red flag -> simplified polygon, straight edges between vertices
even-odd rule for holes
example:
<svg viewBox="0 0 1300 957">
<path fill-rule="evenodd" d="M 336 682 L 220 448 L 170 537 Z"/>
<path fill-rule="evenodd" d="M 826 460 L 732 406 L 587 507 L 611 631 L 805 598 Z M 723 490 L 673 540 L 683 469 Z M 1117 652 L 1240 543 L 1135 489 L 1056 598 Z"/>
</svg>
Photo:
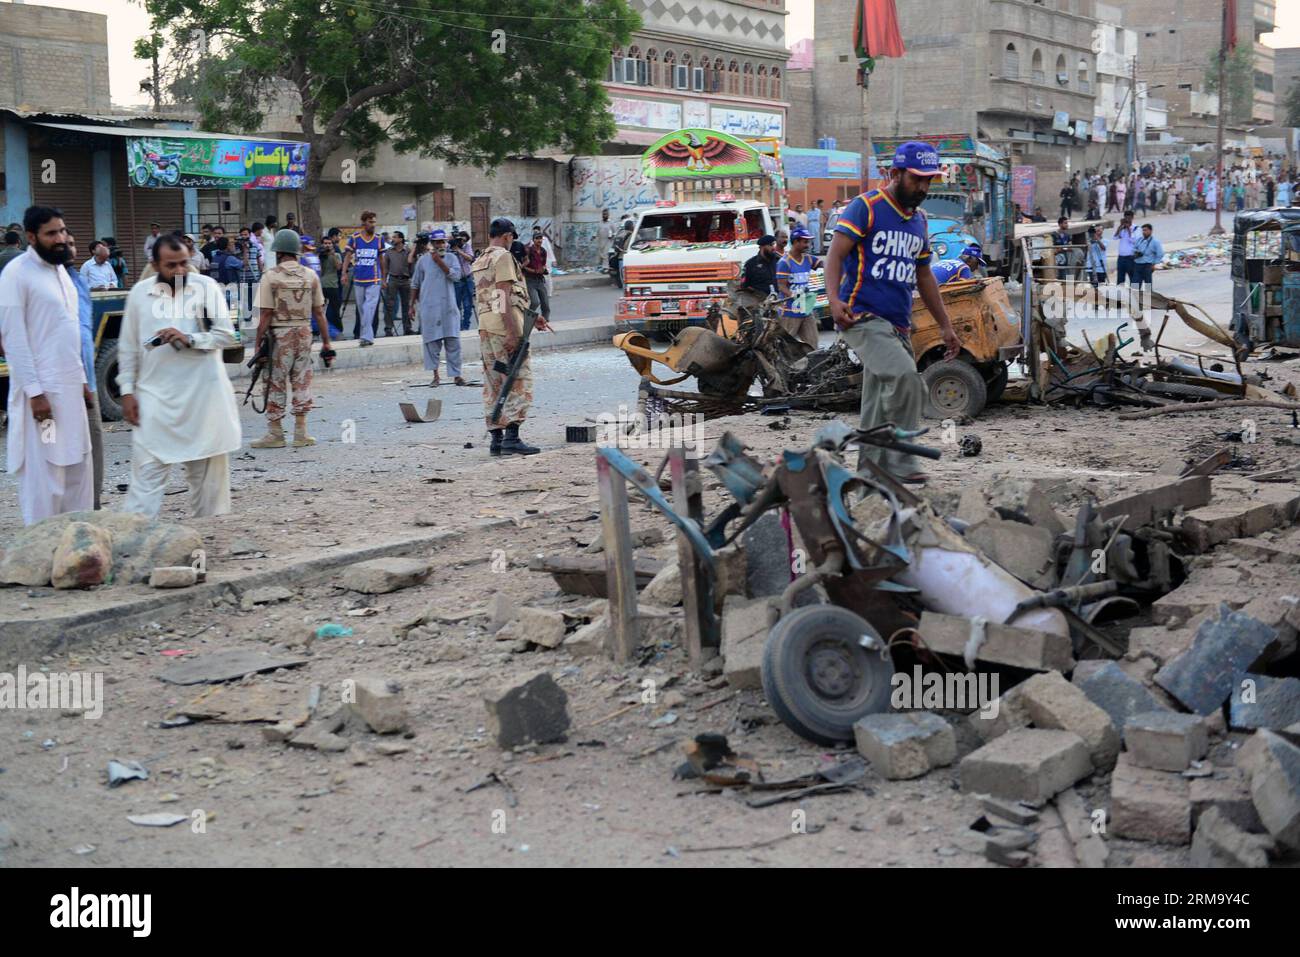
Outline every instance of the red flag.
<svg viewBox="0 0 1300 957">
<path fill-rule="evenodd" d="M 854 25 L 854 47 L 859 60 L 884 56 L 901 57 L 906 53 L 898 24 L 895 0 L 857 0 L 858 4 Z"/>
<path fill-rule="evenodd" d="M 1237 45 L 1237 5 L 1236 0 L 1224 0 L 1222 37 L 1226 51 L 1232 51 Z"/>
</svg>

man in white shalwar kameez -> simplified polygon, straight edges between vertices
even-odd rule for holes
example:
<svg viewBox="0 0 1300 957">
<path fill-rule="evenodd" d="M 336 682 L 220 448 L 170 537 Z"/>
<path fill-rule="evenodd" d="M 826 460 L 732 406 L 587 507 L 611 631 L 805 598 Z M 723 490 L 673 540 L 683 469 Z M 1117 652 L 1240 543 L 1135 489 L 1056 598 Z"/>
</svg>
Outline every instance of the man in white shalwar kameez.
<svg viewBox="0 0 1300 957">
<path fill-rule="evenodd" d="M 17 477 L 20 508 L 25 525 L 65 512 L 92 509 L 94 497 L 93 466 L 87 408 L 91 400 L 80 358 L 80 324 L 77 292 L 63 265 L 70 256 L 62 213 L 49 207 L 30 207 L 23 216 L 29 245 L 25 252 L 11 261 L 0 276 L 0 336 L 10 371 L 9 420 L 7 447 L 8 470 Z"/>
<path fill-rule="evenodd" d="M 456 301 L 455 287 L 463 275 L 460 257 L 448 251 L 445 230 L 437 229 L 430 234 L 431 249 L 417 261 L 411 280 L 413 307 L 419 322 L 424 346 L 424 368 L 435 372 L 431 385 L 440 385 L 439 368 L 441 350 L 446 349 L 448 373 L 459 387 L 467 384 L 462 375 L 460 332 L 460 310 Z"/>
<path fill-rule="evenodd" d="M 132 426 L 132 472 L 125 510 L 156 518 L 173 465 L 184 464 L 190 492 L 190 514 L 195 517 L 225 514 L 231 510 L 229 454 L 241 447 L 242 439 L 237 404 L 222 359 L 222 349 L 237 344 L 223 291 L 213 279 L 187 272 L 188 250 L 172 236 L 163 236 L 152 250 L 157 274 L 138 282 L 128 295 L 118 346 L 118 377 L 124 417 Z"/>
</svg>

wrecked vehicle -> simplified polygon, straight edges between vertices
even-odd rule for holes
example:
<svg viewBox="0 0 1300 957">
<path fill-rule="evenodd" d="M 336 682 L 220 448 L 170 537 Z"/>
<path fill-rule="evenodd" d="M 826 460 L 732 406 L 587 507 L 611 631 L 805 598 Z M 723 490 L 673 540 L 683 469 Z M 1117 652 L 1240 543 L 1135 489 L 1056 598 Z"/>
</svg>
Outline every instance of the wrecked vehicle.
<svg viewBox="0 0 1300 957">
<path fill-rule="evenodd" d="M 1233 281 L 1233 333 L 1238 343 L 1247 351 L 1256 346 L 1277 345 L 1300 348 L 1300 207 L 1259 210 L 1239 213 L 1234 220 L 1231 273 Z"/>
</svg>

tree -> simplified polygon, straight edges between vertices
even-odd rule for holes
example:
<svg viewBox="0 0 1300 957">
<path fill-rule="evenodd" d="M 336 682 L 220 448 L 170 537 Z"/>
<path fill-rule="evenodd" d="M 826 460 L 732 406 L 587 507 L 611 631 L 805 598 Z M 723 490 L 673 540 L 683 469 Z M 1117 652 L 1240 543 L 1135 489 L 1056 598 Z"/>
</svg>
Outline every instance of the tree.
<svg viewBox="0 0 1300 957">
<path fill-rule="evenodd" d="M 1254 107 L 1254 51 L 1248 44 L 1241 44 L 1228 53 L 1224 66 L 1227 95 L 1220 97 L 1221 108 L 1224 112 L 1225 122 L 1231 125 L 1248 126 L 1252 123 Z M 1205 89 L 1211 93 L 1218 93 L 1218 50 L 1212 56 L 1205 75 Z"/>
<path fill-rule="evenodd" d="M 164 77 L 171 93 L 191 101 L 206 129 L 257 132 L 277 97 L 287 97 L 299 118 L 301 139 L 310 145 L 307 182 L 300 194 L 303 229 L 319 232 L 321 177 L 328 157 L 346 145 L 359 166 L 386 140 L 397 150 L 492 169 L 508 157 L 555 145 L 571 152 L 592 152 L 615 132 L 602 80 L 615 47 L 625 44 L 640 21 L 623 0 L 399 0 L 143 0 L 160 41 L 141 39 L 134 52 L 145 59 L 164 46 L 168 54 Z"/>
<path fill-rule="evenodd" d="M 1290 127 L 1300 127 L 1300 79 L 1296 79 L 1292 84 L 1284 100 L 1285 118 L 1282 125 Z"/>
</svg>

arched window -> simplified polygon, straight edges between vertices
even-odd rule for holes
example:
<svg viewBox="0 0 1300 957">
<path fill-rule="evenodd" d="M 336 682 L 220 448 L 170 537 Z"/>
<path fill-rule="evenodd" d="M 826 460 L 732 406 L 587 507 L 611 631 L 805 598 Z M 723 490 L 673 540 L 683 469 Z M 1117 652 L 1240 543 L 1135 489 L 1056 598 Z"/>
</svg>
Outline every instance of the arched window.
<svg viewBox="0 0 1300 957">
<path fill-rule="evenodd" d="M 757 84 L 756 95 L 760 98 L 766 98 L 768 95 L 768 74 L 766 65 L 759 65 L 757 72 Z"/>
<path fill-rule="evenodd" d="M 1043 59 L 1041 50 L 1035 50 L 1032 57 L 1031 66 L 1031 73 L 1033 82 L 1041 84 L 1045 82 L 1045 76 L 1043 68 Z"/>
<path fill-rule="evenodd" d="M 1067 62 L 1064 54 L 1059 54 L 1056 60 L 1055 81 L 1059 86 L 1068 87 L 1069 83 L 1069 76 L 1067 70 Z"/>
<path fill-rule="evenodd" d="M 616 48 L 612 51 L 609 76 L 609 81 L 617 83 L 622 81 L 622 62 L 624 55 L 622 48 Z"/>
<path fill-rule="evenodd" d="M 1004 51 L 1003 62 L 1003 76 L 1009 78 L 1019 78 L 1019 53 L 1013 43 L 1008 43 Z"/>
<path fill-rule="evenodd" d="M 754 77 L 753 64 L 747 61 L 743 64 L 742 73 L 742 95 L 749 96 L 754 96 Z"/>
<path fill-rule="evenodd" d="M 663 86 L 672 90 L 674 82 L 674 71 L 676 64 L 676 56 L 675 52 L 671 50 L 667 50 L 663 55 Z"/>
<path fill-rule="evenodd" d="M 1090 92 L 1089 66 L 1086 60 L 1080 59 L 1078 63 L 1077 74 L 1077 85 L 1079 90 L 1083 92 Z"/>
<path fill-rule="evenodd" d="M 659 54 L 656 48 L 651 47 L 647 51 L 647 75 L 648 85 L 653 86 L 660 86 Z"/>
<path fill-rule="evenodd" d="M 713 65 L 713 73 L 712 84 L 708 87 L 711 92 L 721 92 L 724 88 L 726 76 L 726 68 L 723 60 L 719 57 L 714 60 Z"/>
<path fill-rule="evenodd" d="M 771 98 L 781 100 L 781 72 L 779 68 L 773 67 L 771 75 Z"/>
<path fill-rule="evenodd" d="M 737 61 L 733 60 L 729 63 L 727 87 L 727 92 L 733 94 L 740 94 L 740 67 Z"/>
</svg>

